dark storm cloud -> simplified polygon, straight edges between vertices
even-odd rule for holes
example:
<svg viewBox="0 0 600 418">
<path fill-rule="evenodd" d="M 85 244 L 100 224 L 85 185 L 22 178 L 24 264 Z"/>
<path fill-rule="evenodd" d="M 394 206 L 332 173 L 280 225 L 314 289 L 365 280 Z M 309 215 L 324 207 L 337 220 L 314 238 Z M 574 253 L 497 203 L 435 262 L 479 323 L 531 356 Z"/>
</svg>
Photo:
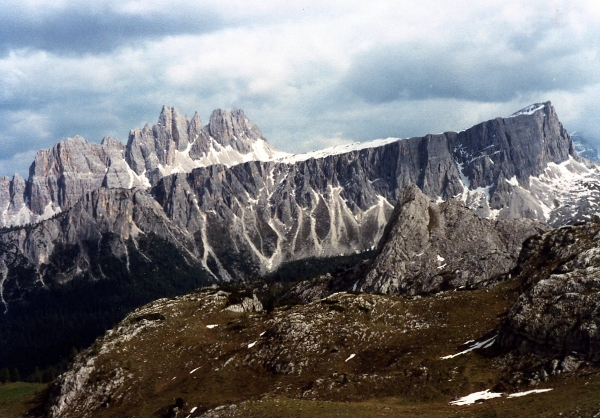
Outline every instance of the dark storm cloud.
<svg viewBox="0 0 600 418">
<path fill-rule="evenodd" d="M 17 17 L 13 14 L 0 14 L 0 54 L 5 54 L 11 50 L 25 48 L 38 49 L 61 54 L 103 53 L 111 51 L 120 46 L 129 45 L 141 40 L 151 40 L 166 36 L 194 33 L 199 34 L 215 31 L 226 26 L 223 20 L 219 15 L 209 11 L 203 12 L 185 13 L 184 9 L 176 13 L 134 15 L 117 13 L 107 8 L 105 10 L 92 12 L 78 9 L 68 9 L 42 16 L 29 16 L 23 13 Z"/>
<path fill-rule="evenodd" d="M 389 46 L 374 49 L 356 58 L 343 83 L 349 89 L 367 102 L 382 103 L 398 100 L 416 100 L 440 98 L 493 102 L 507 101 L 534 92 L 557 90 L 576 90 L 599 81 L 600 77 L 597 69 L 600 61 L 593 50 L 590 58 L 587 50 L 556 50 L 540 48 L 533 39 L 521 40 L 514 38 L 510 41 L 519 45 L 521 49 L 512 48 L 501 49 L 475 45 L 428 46 L 406 45 Z"/>
</svg>

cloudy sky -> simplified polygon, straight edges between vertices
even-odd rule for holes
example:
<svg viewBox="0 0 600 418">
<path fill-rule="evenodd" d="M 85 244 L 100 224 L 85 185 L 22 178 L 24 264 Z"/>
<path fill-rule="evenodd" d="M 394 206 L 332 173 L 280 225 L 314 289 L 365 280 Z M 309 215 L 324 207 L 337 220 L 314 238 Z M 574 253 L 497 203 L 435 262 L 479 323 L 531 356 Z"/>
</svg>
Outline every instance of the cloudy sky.
<svg viewBox="0 0 600 418">
<path fill-rule="evenodd" d="M 191 116 L 196 110 L 205 122 L 214 108 L 242 108 L 277 148 L 294 153 L 352 141 L 361 141 L 389 136 L 406 137 L 466 128 L 480 121 L 509 114 L 532 103 L 551 99 L 566 129 L 600 140 L 600 53 L 600 1 L 529 0 L 525 1 L 409 0 L 398 1 L 270 0 L 249 2 L 241 0 L 114 0 L 79 1 L 69 0 L 0 0 L 0 175 L 26 174 L 35 151 L 77 134 L 97 143 L 105 136 L 114 136 L 126 143 L 129 130 L 156 121 L 162 105 L 174 106 Z"/>
</svg>

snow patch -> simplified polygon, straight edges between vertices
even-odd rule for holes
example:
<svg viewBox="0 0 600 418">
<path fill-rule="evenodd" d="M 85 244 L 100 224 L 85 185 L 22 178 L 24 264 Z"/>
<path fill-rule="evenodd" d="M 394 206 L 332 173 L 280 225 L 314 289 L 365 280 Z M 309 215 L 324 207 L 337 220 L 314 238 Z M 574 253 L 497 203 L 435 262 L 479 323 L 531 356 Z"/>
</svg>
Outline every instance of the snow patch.
<svg viewBox="0 0 600 418">
<path fill-rule="evenodd" d="M 452 405 L 456 405 L 461 406 L 466 405 L 470 405 L 478 401 L 496 398 L 501 397 L 503 393 L 490 392 L 488 388 L 488 390 L 473 393 L 458 399 L 449 403 Z"/>
<path fill-rule="evenodd" d="M 508 398 L 512 398 L 526 396 L 532 394 L 542 393 L 547 392 L 553 390 L 552 388 L 547 388 L 549 389 L 537 389 L 521 392 L 513 393 L 508 395 Z"/>
<path fill-rule="evenodd" d="M 507 183 L 513 186 L 518 187 L 519 187 L 519 184 L 517 179 L 516 176 L 514 176 L 510 179 L 505 179 Z"/>
<path fill-rule="evenodd" d="M 461 163 L 456 162 L 458 169 L 461 182 L 461 183 L 463 187 L 463 192 L 461 195 L 461 200 L 463 200 L 463 202 L 467 202 L 466 201 L 470 187 L 470 181 L 468 177 L 463 173 L 463 168 L 464 170 L 463 164 Z"/>
<path fill-rule="evenodd" d="M 401 141 L 401 138 L 397 138 L 389 137 L 390 138 L 381 139 L 365 142 L 356 142 L 351 144 L 341 145 L 300 154 L 295 154 L 276 160 L 279 162 L 290 164 L 308 160 L 312 158 L 316 159 L 323 158 L 330 156 L 343 154 L 354 151 L 359 151 L 364 149 L 375 148 L 396 142 Z"/>
<path fill-rule="evenodd" d="M 38 220 L 40 221 L 49 219 L 53 217 L 54 215 L 58 214 L 62 211 L 60 207 L 54 207 L 52 203 L 53 202 L 48 202 L 44 209 L 43 213 L 39 216 Z"/>
<path fill-rule="evenodd" d="M 545 219 L 548 220 L 555 209 L 562 208 L 568 208 L 571 203 L 575 209 L 577 202 L 587 201 L 591 202 L 596 195 L 596 193 L 591 186 L 600 182 L 600 174 L 598 165 L 587 166 L 570 156 L 569 159 L 559 164 L 553 163 L 549 163 L 542 174 L 536 177 L 530 177 L 530 182 L 531 186 L 529 191 L 532 196 L 539 204 L 542 209 Z"/>
<path fill-rule="evenodd" d="M 522 115 L 531 115 L 537 111 L 544 108 L 545 104 L 543 103 L 535 103 L 520 110 L 510 115 L 509 118 L 510 118 Z"/>
<path fill-rule="evenodd" d="M 440 359 L 450 359 L 467 353 L 480 348 L 489 348 L 493 343 L 496 337 L 496 336 L 491 337 L 491 338 L 481 342 L 478 342 L 474 344 L 470 347 L 458 353 L 451 355 L 440 357 Z"/>
<path fill-rule="evenodd" d="M 347 362 L 355 357 L 355 354 L 352 354 L 344 361 Z"/>
<path fill-rule="evenodd" d="M 126 166 L 130 179 L 128 186 L 129 190 L 135 186 L 135 179 L 143 188 L 148 189 L 151 187 L 149 180 L 146 176 L 146 171 L 143 172 L 139 175 L 132 170 L 128 163 L 124 165 Z"/>
<path fill-rule="evenodd" d="M 194 160 L 189 154 L 191 150 L 193 143 L 188 144 L 187 148 L 183 151 L 175 150 L 173 163 L 164 166 L 160 164 L 157 166 L 162 176 L 165 176 L 178 173 L 188 173 L 197 168 L 219 164 L 229 167 L 243 163 L 253 161 L 272 161 L 290 156 L 291 154 L 276 149 L 263 139 L 259 139 L 252 142 L 251 150 L 247 153 L 242 153 L 235 149 L 231 145 L 223 146 L 211 137 L 207 152 Z M 149 188 L 149 183 L 146 177 L 146 181 Z"/>
</svg>

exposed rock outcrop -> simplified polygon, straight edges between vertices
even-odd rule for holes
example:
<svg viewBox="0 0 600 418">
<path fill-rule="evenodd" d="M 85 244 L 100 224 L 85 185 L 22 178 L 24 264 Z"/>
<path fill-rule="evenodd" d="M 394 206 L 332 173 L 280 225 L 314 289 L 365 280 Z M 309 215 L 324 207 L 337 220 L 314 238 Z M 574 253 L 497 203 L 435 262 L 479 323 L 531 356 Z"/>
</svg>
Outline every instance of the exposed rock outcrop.
<svg viewBox="0 0 600 418">
<path fill-rule="evenodd" d="M 278 151 L 268 143 L 257 126 L 248 119 L 242 110 L 235 109 L 230 112 L 220 109 L 213 111 L 208 125 L 202 127 L 199 115 L 196 113 L 191 120 L 186 116 L 182 116 L 176 108 L 169 108 L 164 106 L 160 115 L 158 123 L 151 128 L 148 124 L 142 129 L 137 129 L 130 132 L 125 155 L 126 161 L 138 175 L 147 177 L 150 183 L 154 184 L 162 177 L 171 173 L 188 172 L 194 168 L 217 164 L 232 165 L 251 160 L 268 160 L 274 157 L 287 155 Z"/>
<path fill-rule="evenodd" d="M 239 313 L 250 312 L 259 312 L 263 311 L 263 306 L 255 294 L 254 294 L 252 298 L 246 297 L 238 304 L 229 305 L 225 309 L 230 311 Z"/>
<path fill-rule="evenodd" d="M 457 199 L 451 199 L 438 205 L 425 196 L 416 185 L 411 185 L 404 189 L 379 244 L 378 252 L 366 277 L 357 284 L 358 289 L 367 292 L 414 295 L 456 288 L 471 288 L 493 283 L 503 278 L 515 266 L 522 242 L 528 237 L 550 229 L 545 224 L 527 219 L 494 221 L 481 218 Z"/>
<path fill-rule="evenodd" d="M 78 136 L 58 143 L 50 149 L 38 151 L 30 170 L 27 182 L 16 175 L 10 183 L 5 179 L 0 186 L 1 205 L 6 207 L 0 225 L 8 227 L 33 223 L 50 218 L 64 210 L 71 208 L 84 194 L 101 187 L 122 188 L 143 187 L 143 181 L 130 170 L 123 158 L 124 147 L 118 140 L 106 137 L 101 144 L 91 143 Z M 8 187 L 10 191 L 8 196 L 5 191 Z"/>
<path fill-rule="evenodd" d="M 529 240 L 525 244 L 519 258 L 518 267 L 518 279 L 522 281 L 523 292 L 509 311 L 497 340 L 501 347 L 527 352 L 531 350 L 551 355 L 564 355 L 574 352 L 592 361 L 600 361 L 600 313 L 598 309 L 600 298 L 600 223 L 587 223 L 582 225 L 560 228 Z"/>
<path fill-rule="evenodd" d="M 214 111 L 207 126 L 202 127 L 198 113 L 190 120 L 185 116 L 181 116 L 176 108 L 163 107 L 158 123 L 151 128 L 147 125 L 143 129 L 131 131 L 127 147 L 114 138 L 104 138 L 101 144 L 91 143 L 78 136 L 58 143 L 51 148 L 37 152 L 27 182 L 17 175 L 11 180 L 4 177 L 0 180 L 0 227 L 9 227 L 38 222 L 70 208 L 86 193 L 101 187 L 112 188 L 148 188 L 165 175 L 180 172 L 190 172 L 193 168 L 214 164 L 230 165 L 251 160 L 266 160 L 287 155 L 278 151 L 268 143 L 256 125 L 249 121 L 242 110 L 225 111 L 219 110 Z"/>
<path fill-rule="evenodd" d="M 5 177 L 0 178 L 0 209 L 2 212 L 2 216 L 0 220 L 0 226 L 24 225 L 32 221 L 33 215 L 26 203 L 28 199 L 26 181 L 16 173 L 12 179 Z"/>
</svg>

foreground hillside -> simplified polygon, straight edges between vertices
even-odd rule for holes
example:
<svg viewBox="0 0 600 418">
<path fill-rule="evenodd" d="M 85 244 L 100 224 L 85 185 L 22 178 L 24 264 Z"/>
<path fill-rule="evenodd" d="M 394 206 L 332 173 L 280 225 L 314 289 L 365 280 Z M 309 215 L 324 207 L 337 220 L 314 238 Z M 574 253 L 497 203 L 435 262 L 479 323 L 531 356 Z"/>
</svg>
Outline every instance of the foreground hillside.
<svg viewBox="0 0 600 418">
<path fill-rule="evenodd" d="M 289 306 L 267 313 L 248 295 L 208 288 L 179 298 L 159 300 L 135 311 L 77 358 L 72 368 L 54 384 L 48 406 L 51 417 L 176 416 L 327 416 L 336 413 L 349 416 L 393 415 L 400 412 L 436 416 L 460 415 L 496 410 L 501 417 L 524 411 L 548 411 L 549 399 L 565 399 L 564 387 L 600 388 L 600 378 L 595 370 L 585 366 L 566 380 L 559 375 L 529 388 L 525 382 L 526 366 L 507 354 L 500 354 L 489 348 L 451 357 L 473 345 L 473 340 L 489 341 L 507 309 L 517 298 L 518 282 L 507 282 L 493 288 L 466 292 L 443 292 L 431 297 L 401 298 L 363 294 L 338 293 L 305 305 Z M 454 398 L 488 389 L 503 392 L 505 396 L 480 405 L 458 406 L 449 404 Z M 554 388 L 552 395 L 542 393 L 519 398 L 506 398 L 507 394 L 534 388 Z M 574 411 L 585 404 L 563 403 L 560 411 Z M 585 403 L 587 393 L 579 399 Z"/>
<path fill-rule="evenodd" d="M 277 309 L 272 312 L 236 312 L 226 309 L 231 301 L 240 301 L 238 295 L 214 289 L 209 289 L 171 300 L 160 300 L 133 312 L 117 327 L 99 340 L 76 360 L 74 367 L 57 382 L 51 417 L 76 416 L 80 408 L 82 416 L 148 416 L 167 412 L 178 397 L 202 413 L 220 406 L 267 398 L 284 398 L 329 401 L 360 401 L 376 396 L 401 396 L 411 401 L 442 400 L 494 386 L 501 378 L 499 371 L 484 370 L 485 359 L 477 358 L 483 368 L 461 373 L 454 369 L 461 360 L 439 360 L 441 356 L 455 353 L 461 344 L 493 329 L 502 313 L 517 296 L 509 286 L 498 287 L 491 292 L 441 294 L 435 297 L 407 300 L 386 296 L 340 293 L 308 304 Z"/>
</svg>

